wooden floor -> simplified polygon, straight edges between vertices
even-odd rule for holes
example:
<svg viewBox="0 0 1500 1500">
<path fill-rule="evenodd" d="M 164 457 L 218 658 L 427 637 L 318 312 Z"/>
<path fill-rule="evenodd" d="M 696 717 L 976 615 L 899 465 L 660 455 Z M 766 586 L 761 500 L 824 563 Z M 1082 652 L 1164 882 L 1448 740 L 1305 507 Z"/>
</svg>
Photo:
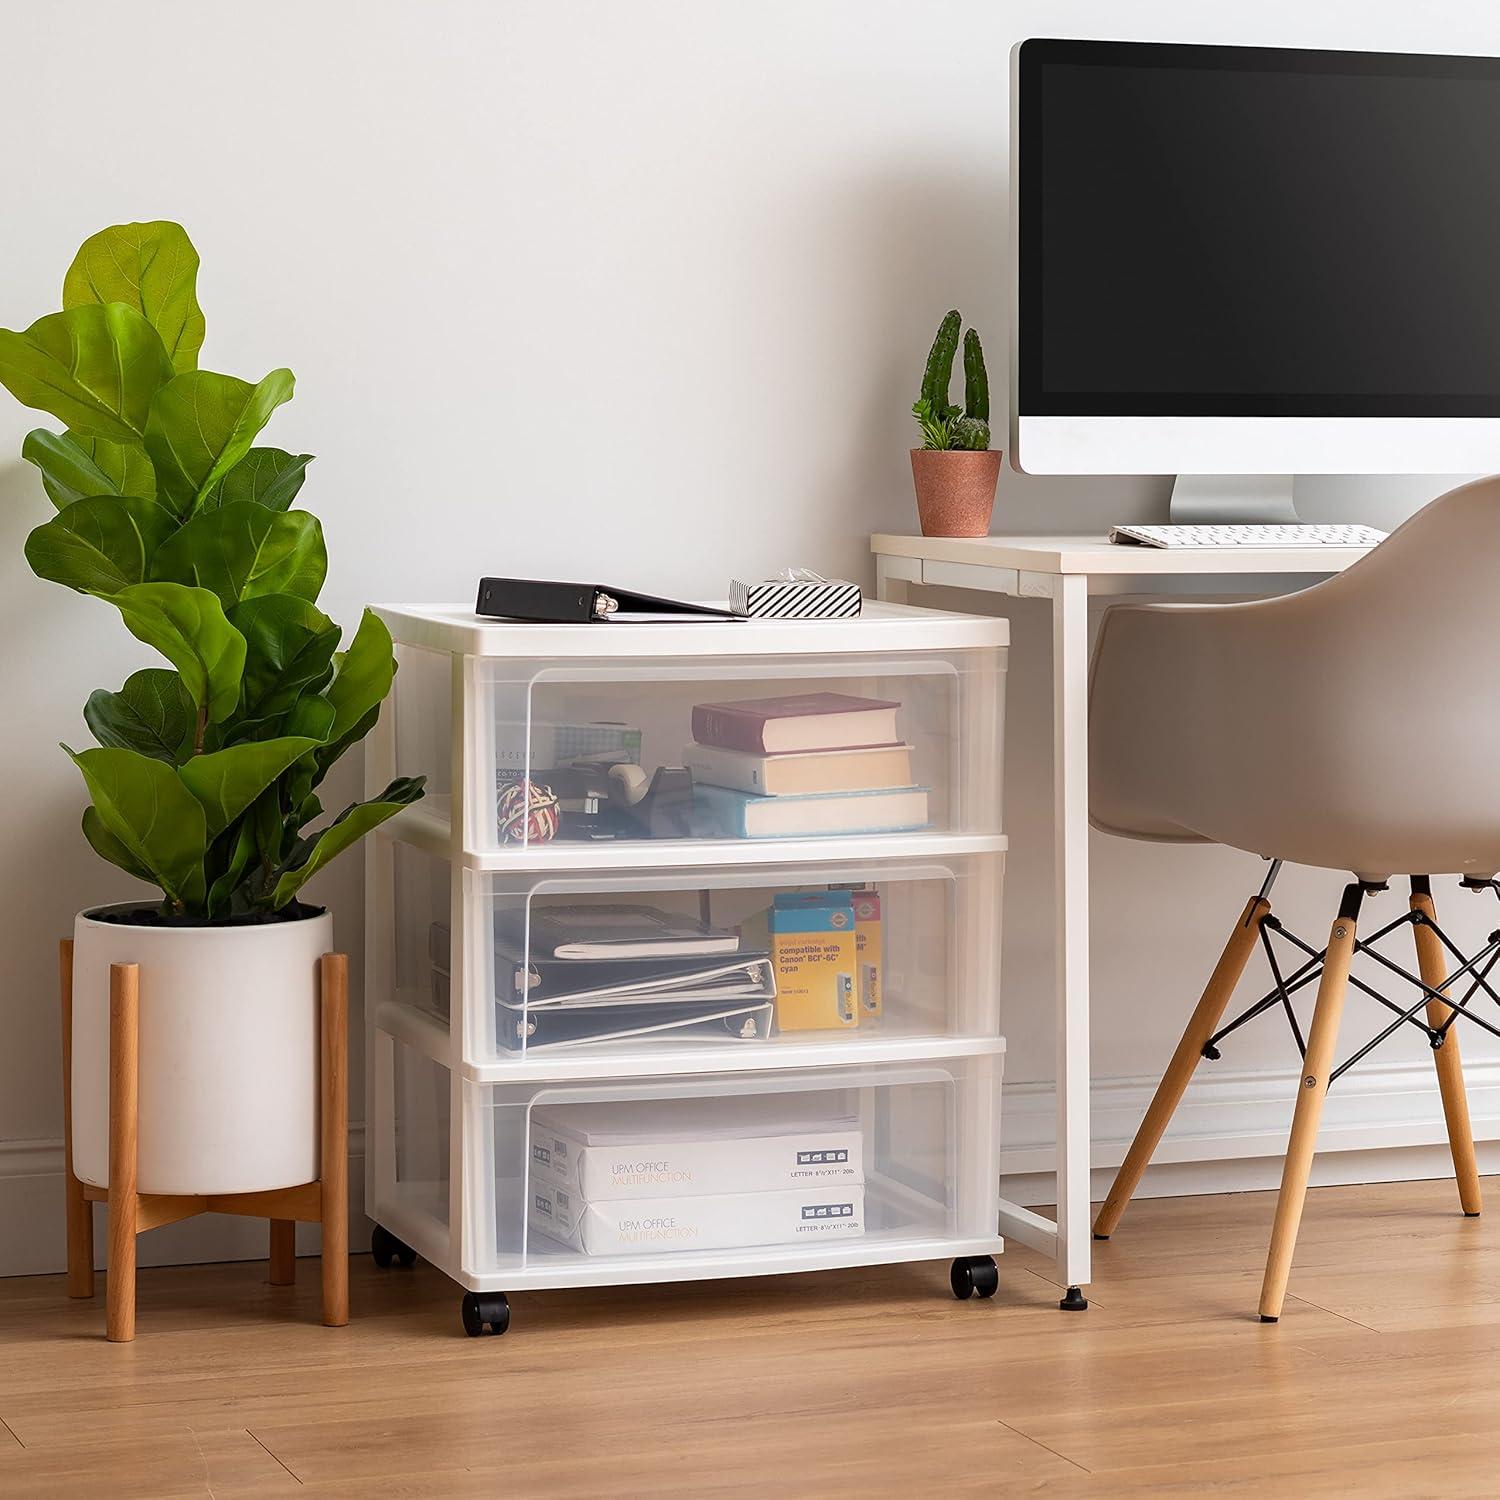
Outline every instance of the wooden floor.
<svg viewBox="0 0 1500 1500">
<path fill-rule="evenodd" d="M 1042 1495 L 1496 1496 L 1500 1487 L 1500 1183 L 1491 1180 L 1492 1219 L 1460 1218 L 1451 1181 L 1314 1190 L 1282 1323 L 1259 1325 L 1254 1309 L 1274 1199 L 1264 1194 L 1137 1203 L 1099 1255 L 1090 1311 L 1063 1315 L 1045 1263 L 1022 1249 L 1004 1257 L 997 1299 L 957 1304 L 946 1290 L 946 1266 L 927 1265 L 781 1279 L 515 1296 L 511 1333 L 471 1342 L 459 1332 L 456 1289 L 430 1268 L 379 1272 L 366 1255 L 353 1260 L 353 1323 L 335 1331 L 318 1326 L 316 1264 L 303 1261 L 296 1289 L 270 1288 L 260 1263 L 141 1271 L 139 1337 L 131 1346 L 102 1342 L 102 1304 L 68 1303 L 60 1277 L 0 1280 L 0 1496 L 272 1497 Z"/>
</svg>

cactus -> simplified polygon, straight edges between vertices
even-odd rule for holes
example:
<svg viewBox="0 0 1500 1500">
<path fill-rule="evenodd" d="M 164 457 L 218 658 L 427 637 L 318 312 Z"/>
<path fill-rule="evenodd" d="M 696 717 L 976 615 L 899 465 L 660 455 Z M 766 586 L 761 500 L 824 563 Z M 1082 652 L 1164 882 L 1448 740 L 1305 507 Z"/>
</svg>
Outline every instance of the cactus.
<svg viewBox="0 0 1500 1500">
<path fill-rule="evenodd" d="M 963 347 L 965 383 L 965 416 L 987 425 L 990 415 L 990 405 L 988 381 L 981 342 L 976 329 L 971 327 L 964 336 Z"/>
<path fill-rule="evenodd" d="M 965 400 L 963 409 L 949 403 L 949 390 L 962 324 L 961 314 L 953 309 L 943 319 L 929 353 L 923 377 L 920 396 L 911 409 L 923 435 L 923 445 L 926 449 L 983 451 L 989 447 L 989 389 L 982 347 L 976 330 L 971 328 L 963 337 Z"/>
<path fill-rule="evenodd" d="M 921 387 L 921 399 L 927 403 L 930 411 L 942 419 L 949 415 L 948 394 L 953 365 L 958 346 L 962 318 L 957 310 L 951 310 L 943 319 L 929 353 Z"/>
<path fill-rule="evenodd" d="M 972 416 L 964 415 L 956 418 L 949 426 L 949 447 L 956 450 L 981 451 L 988 449 L 990 442 L 990 431 L 988 423 Z"/>
</svg>

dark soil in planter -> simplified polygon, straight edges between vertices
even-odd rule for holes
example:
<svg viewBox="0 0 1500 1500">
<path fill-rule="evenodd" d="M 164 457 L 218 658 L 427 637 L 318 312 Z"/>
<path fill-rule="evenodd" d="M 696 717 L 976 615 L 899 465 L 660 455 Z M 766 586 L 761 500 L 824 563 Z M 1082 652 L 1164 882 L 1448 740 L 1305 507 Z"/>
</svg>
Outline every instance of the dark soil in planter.
<svg viewBox="0 0 1500 1500">
<path fill-rule="evenodd" d="M 187 916 L 166 915 L 157 907 L 109 907 L 92 910 L 84 914 L 90 920 L 106 924 L 160 928 L 230 928 L 265 926 L 310 919 L 323 915 L 326 909 L 294 901 L 286 907 L 276 912 L 254 913 L 216 920 Z"/>
</svg>

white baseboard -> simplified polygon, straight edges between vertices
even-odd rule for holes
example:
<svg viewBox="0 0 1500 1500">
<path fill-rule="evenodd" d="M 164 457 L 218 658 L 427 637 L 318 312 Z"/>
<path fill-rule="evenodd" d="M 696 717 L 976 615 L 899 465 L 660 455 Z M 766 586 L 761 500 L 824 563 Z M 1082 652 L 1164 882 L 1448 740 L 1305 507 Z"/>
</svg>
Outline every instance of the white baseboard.
<svg viewBox="0 0 1500 1500">
<path fill-rule="evenodd" d="M 1237 1072 L 1206 1062 L 1190 1085 L 1137 1196 L 1176 1196 L 1276 1188 L 1295 1099 L 1296 1077 L 1287 1073 Z M 1367 1062 L 1337 1081 L 1329 1093 L 1312 1180 L 1316 1185 L 1416 1179 L 1449 1175 L 1451 1163 L 1434 1069 L 1428 1064 Z M 1055 1089 L 1050 1082 L 1006 1084 L 1003 1092 L 1001 1161 L 1006 1196 L 1021 1203 L 1049 1203 L 1054 1199 Z M 1093 1198 L 1102 1198 L 1146 1110 L 1158 1081 L 1155 1077 L 1095 1079 L 1091 1085 Z M 1500 1060 L 1484 1059 L 1465 1063 L 1465 1078 L 1481 1171 L 1500 1172 Z"/>
<path fill-rule="evenodd" d="M 0 1142 L 0 1277 L 57 1272 L 66 1268 L 62 1141 Z M 268 1233 L 265 1221 L 222 1215 L 203 1215 L 150 1231 L 139 1240 L 138 1264 L 148 1266 L 266 1258 Z M 351 1247 L 365 1249 L 363 1126 L 350 1125 L 350 1183 Z M 297 1229 L 298 1254 L 316 1254 L 321 1239 L 318 1225 L 300 1224 Z M 106 1226 L 104 1205 L 94 1205 L 96 1264 L 105 1266 Z"/>
</svg>

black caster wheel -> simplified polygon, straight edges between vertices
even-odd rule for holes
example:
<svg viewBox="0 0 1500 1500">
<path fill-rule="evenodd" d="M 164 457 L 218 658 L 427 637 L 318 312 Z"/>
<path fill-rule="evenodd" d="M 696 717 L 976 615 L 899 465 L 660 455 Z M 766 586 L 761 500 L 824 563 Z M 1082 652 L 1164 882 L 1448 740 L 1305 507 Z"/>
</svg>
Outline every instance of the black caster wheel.
<svg viewBox="0 0 1500 1500">
<path fill-rule="evenodd" d="M 417 1258 L 416 1251 L 392 1234 L 378 1223 L 371 1233 L 371 1252 L 376 1265 L 383 1269 L 389 1268 L 395 1263 L 408 1268 L 414 1265 Z"/>
<path fill-rule="evenodd" d="M 487 1330 L 496 1336 L 505 1333 L 509 1325 L 510 1315 L 508 1300 L 503 1293 L 477 1293 L 469 1292 L 464 1294 L 461 1305 L 461 1317 L 466 1334 L 471 1337 L 479 1337 Z"/>
<path fill-rule="evenodd" d="M 974 1295 L 986 1299 L 994 1296 L 998 1289 L 998 1272 L 994 1259 L 989 1256 L 959 1257 L 952 1262 L 950 1270 L 950 1285 L 956 1298 L 963 1301 Z"/>
</svg>

